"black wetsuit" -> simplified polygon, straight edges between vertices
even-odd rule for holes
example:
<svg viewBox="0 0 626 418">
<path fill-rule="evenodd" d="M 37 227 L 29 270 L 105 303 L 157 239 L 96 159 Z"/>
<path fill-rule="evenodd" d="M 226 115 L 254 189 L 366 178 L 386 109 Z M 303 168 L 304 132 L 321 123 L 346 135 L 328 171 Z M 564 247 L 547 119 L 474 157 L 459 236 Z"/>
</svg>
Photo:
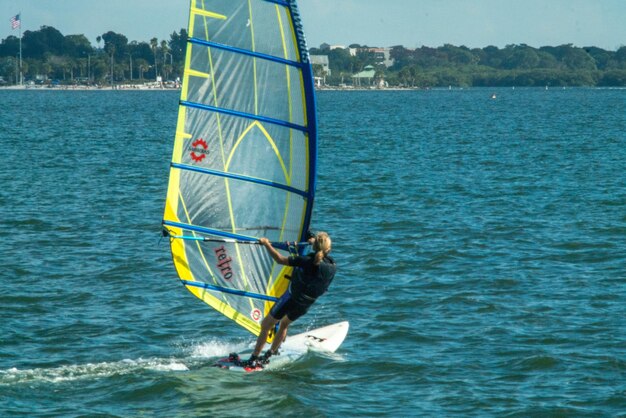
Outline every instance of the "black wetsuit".
<svg viewBox="0 0 626 418">
<path fill-rule="evenodd" d="M 291 321 L 293 321 L 305 314 L 318 297 L 325 293 L 333 279 L 336 271 L 336 265 L 331 256 L 326 255 L 319 265 L 314 265 L 315 255 L 316 254 L 312 253 L 306 256 L 293 256 L 289 257 L 289 265 L 295 267 L 293 276 L 288 290 L 284 293 L 271 310 L 271 315 L 277 319 L 281 319 L 286 314 Z"/>
</svg>

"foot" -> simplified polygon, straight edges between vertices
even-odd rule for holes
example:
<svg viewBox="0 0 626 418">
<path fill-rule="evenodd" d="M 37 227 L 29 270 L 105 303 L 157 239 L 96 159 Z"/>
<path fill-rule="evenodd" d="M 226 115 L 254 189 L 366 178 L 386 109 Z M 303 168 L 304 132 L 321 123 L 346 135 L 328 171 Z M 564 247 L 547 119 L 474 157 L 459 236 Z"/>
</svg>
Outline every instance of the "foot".
<svg viewBox="0 0 626 418">
<path fill-rule="evenodd" d="M 275 355 L 279 355 L 279 353 L 278 351 L 274 352 L 270 349 L 268 349 L 260 360 L 262 364 L 268 364 L 270 361 L 270 357 L 274 356 Z"/>
<path fill-rule="evenodd" d="M 253 354 L 252 354 L 250 358 L 247 360 L 240 362 L 240 363 L 242 367 L 257 368 L 263 368 L 262 362 L 260 357 Z"/>
</svg>

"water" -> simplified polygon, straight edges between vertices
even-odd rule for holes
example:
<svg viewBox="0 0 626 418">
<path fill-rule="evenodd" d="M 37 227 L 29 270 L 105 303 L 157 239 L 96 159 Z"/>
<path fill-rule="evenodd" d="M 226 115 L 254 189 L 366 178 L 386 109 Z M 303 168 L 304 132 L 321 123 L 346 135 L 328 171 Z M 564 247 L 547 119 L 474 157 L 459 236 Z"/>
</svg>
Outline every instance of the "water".
<svg viewBox="0 0 626 418">
<path fill-rule="evenodd" d="M 176 279 L 166 241 L 158 241 L 178 99 L 176 92 L 98 92 L 0 91 L 0 132 L 4 161 L 0 168 L 0 406 L 1 416 L 491 416 L 626 416 L 626 90 L 581 90 L 500 89 L 492 101 L 490 89 L 457 91 L 371 92 L 321 92 L 318 97 L 321 135 L 318 196 L 313 226 L 331 232 L 340 271 L 330 291 L 304 318 L 293 325 L 293 333 L 343 320 L 352 322 L 349 336 L 336 355 L 312 354 L 275 371 L 242 375 L 207 367 L 218 356 L 248 347 L 254 339 L 195 299 Z"/>
</svg>

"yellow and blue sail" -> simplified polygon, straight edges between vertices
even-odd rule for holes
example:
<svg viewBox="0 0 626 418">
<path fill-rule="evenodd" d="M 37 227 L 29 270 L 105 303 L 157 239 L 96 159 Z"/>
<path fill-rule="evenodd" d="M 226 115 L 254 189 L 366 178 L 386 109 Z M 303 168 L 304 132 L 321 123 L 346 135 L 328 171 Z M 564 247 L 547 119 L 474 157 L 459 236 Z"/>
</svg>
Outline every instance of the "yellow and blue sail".
<svg viewBox="0 0 626 418">
<path fill-rule="evenodd" d="M 191 0 L 187 49 L 163 224 L 171 237 L 171 250 L 175 267 L 182 282 L 197 297 L 254 334 L 259 334 L 261 320 L 267 315 L 273 303 L 286 289 L 291 268 L 275 264 L 261 246 L 245 244 L 266 237 L 275 242 L 303 242 L 310 223 L 315 191 L 317 141 L 314 82 L 306 44 L 295 0 Z"/>
</svg>

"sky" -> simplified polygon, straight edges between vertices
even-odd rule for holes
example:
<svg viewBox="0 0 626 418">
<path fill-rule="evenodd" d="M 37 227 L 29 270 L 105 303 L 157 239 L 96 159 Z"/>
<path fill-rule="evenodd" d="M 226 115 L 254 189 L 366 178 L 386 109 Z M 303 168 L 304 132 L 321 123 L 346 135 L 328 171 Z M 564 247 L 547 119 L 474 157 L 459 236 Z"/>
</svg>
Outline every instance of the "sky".
<svg viewBox="0 0 626 418">
<path fill-rule="evenodd" d="M 400 45 L 410 48 L 425 46 L 436 47 L 448 44 L 478 48 L 494 45 L 501 48 L 510 44 L 526 44 L 533 47 L 554 46 L 571 43 L 578 47 L 595 46 L 612 51 L 626 45 L 626 0 L 299 0 L 299 5 L 309 47 L 316 47 L 323 43 L 348 46 L 353 43 L 380 47 Z M 131 41 L 149 41 L 152 37 L 168 40 L 171 33 L 187 26 L 189 0 L 0 0 L 0 40 L 12 35 L 19 36 L 19 30 L 11 30 L 10 18 L 21 11 L 23 30 L 37 30 L 44 25 L 55 27 L 64 35 L 83 34 L 96 46 L 96 36 L 112 31 L 123 34 Z"/>
</svg>

